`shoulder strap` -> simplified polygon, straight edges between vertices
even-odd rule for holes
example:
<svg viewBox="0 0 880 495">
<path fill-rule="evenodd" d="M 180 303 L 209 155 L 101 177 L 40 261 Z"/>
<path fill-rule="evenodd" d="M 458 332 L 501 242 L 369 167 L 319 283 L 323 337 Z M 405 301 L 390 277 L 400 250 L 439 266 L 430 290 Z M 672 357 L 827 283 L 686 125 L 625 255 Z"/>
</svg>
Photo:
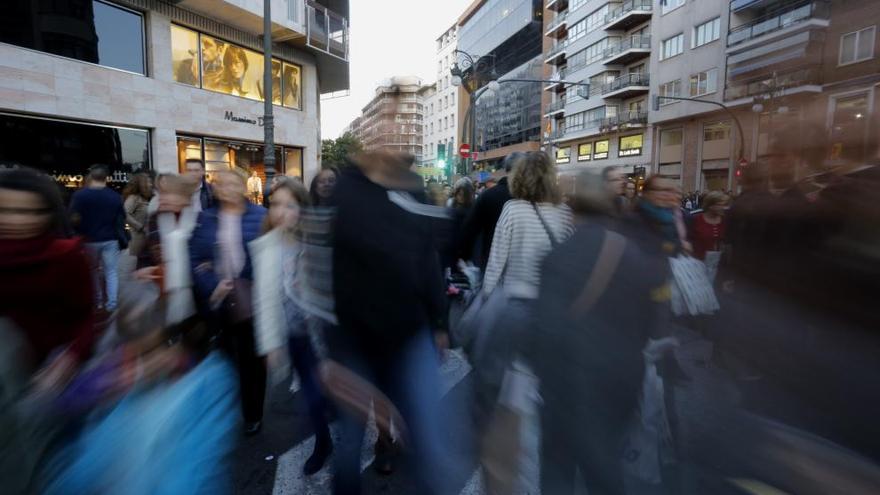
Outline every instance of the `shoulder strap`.
<svg viewBox="0 0 880 495">
<path fill-rule="evenodd" d="M 537 203 L 533 202 L 532 201 L 532 205 L 550 240 L 551 245 L 554 249 L 559 245 L 554 235 L 542 213 L 541 213 Z"/>
<path fill-rule="evenodd" d="M 582 290 L 569 309 L 570 315 L 575 317 L 585 315 L 598 300 L 605 291 L 612 277 L 616 270 L 626 245 L 626 238 L 619 234 L 606 229 L 602 245 L 592 272 Z"/>
</svg>

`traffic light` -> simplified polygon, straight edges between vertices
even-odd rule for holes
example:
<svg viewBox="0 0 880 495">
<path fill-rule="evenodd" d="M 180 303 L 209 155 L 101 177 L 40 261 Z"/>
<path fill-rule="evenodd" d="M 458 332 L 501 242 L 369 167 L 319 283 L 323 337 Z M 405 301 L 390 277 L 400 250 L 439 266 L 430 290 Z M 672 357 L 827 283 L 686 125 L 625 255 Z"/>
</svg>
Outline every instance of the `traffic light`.
<svg viewBox="0 0 880 495">
<path fill-rule="evenodd" d="M 440 168 L 446 168 L 446 147 L 445 143 L 438 143 L 437 154 L 437 163 Z"/>
</svg>

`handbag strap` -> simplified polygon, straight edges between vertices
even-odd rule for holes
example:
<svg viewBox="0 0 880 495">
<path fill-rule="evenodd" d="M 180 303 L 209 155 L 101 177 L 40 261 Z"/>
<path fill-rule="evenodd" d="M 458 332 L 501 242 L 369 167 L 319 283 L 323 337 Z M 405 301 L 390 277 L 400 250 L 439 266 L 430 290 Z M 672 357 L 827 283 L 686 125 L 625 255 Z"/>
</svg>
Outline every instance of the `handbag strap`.
<svg viewBox="0 0 880 495">
<path fill-rule="evenodd" d="M 571 316 L 576 317 L 586 314 L 598 300 L 605 291 L 620 261 L 626 245 L 625 237 L 607 229 L 594 267 L 582 291 L 574 301 L 569 309 Z"/>
<path fill-rule="evenodd" d="M 532 201 L 532 205 L 550 240 L 551 246 L 555 249 L 559 244 L 554 235 L 547 222 L 545 218 L 538 207 L 537 203 L 533 202 Z"/>
</svg>

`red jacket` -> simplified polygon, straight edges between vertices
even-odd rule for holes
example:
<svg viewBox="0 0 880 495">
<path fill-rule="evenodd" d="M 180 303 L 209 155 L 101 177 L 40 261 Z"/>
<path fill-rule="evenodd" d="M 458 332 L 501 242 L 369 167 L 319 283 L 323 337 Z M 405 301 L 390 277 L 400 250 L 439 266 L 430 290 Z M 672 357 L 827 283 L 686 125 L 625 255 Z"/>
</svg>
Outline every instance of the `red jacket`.
<svg viewBox="0 0 880 495">
<path fill-rule="evenodd" d="M 70 351 L 80 360 L 88 355 L 95 337 L 93 305 L 93 291 L 88 260 L 79 239 L 59 239 L 48 235 L 34 239 L 14 240 L 0 240 L 0 317 L 10 318 L 23 332 L 31 345 L 34 356 L 34 365 L 39 365 L 56 347 L 70 345 Z"/>
</svg>

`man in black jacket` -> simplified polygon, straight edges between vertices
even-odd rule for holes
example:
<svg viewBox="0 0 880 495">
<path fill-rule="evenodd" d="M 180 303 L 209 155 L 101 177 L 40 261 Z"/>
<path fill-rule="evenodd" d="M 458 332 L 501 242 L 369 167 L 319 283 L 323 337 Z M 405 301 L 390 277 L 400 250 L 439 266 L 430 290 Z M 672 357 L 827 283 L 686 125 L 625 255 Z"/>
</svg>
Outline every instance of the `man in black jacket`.
<svg viewBox="0 0 880 495">
<path fill-rule="evenodd" d="M 444 209 L 427 205 L 417 200 L 424 197 L 422 179 L 410 170 L 412 156 L 376 152 L 362 154 L 341 174 L 330 202 L 335 208 L 333 262 L 333 289 L 339 328 L 327 335 L 330 357 L 370 382 L 387 395 L 402 415 L 421 487 L 419 493 L 445 493 L 442 487 L 445 481 L 442 417 L 440 411 L 439 356 L 432 340 L 433 333 L 441 330 L 445 306 L 438 254 L 433 239 L 432 222 L 425 220 L 434 215 L 446 215 Z M 338 450 L 334 488 L 337 494 L 360 493 L 360 457 L 364 426 L 359 418 L 343 415 L 344 437 Z"/>
<path fill-rule="evenodd" d="M 508 177 L 515 165 L 525 154 L 521 152 L 513 152 L 504 159 L 502 168 L 505 174 L 499 181 L 497 185 L 487 190 L 480 195 L 464 223 L 459 252 L 459 259 L 470 260 L 476 243 L 479 239 L 481 251 L 479 259 L 481 271 L 484 271 L 489 258 L 496 225 L 501 214 L 505 203 L 512 198 L 509 188 Z"/>
</svg>

